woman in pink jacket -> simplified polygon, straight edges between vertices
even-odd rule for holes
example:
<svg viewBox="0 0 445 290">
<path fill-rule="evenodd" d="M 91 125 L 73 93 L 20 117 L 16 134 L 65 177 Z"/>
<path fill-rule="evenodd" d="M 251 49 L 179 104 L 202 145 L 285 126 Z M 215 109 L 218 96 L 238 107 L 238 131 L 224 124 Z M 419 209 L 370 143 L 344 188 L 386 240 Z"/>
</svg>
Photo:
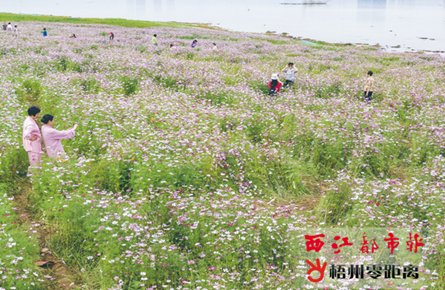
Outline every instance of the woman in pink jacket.
<svg viewBox="0 0 445 290">
<path fill-rule="evenodd" d="M 28 116 L 25 120 L 23 128 L 23 144 L 24 148 L 28 153 L 29 160 L 31 167 L 40 163 L 42 149 L 41 144 L 41 136 L 39 128 L 35 120 L 39 118 L 40 109 L 35 106 L 31 106 L 28 110 Z"/>
<path fill-rule="evenodd" d="M 45 124 L 42 127 L 42 134 L 46 149 L 47 155 L 53 158 L 59 155 L 65 155 L 65 153 L 61 143 L 61 140 L 65 139 L 69 139 L 75 136 L 75 130 L 78 126 L 77 122 L 74 127 L 67 130 L 59 131 L 53 128 L 54 122 L 54 116 L 47 114 L 46 116 L 45 114 L 41 120 L 41 122 Z"/>
</svg>

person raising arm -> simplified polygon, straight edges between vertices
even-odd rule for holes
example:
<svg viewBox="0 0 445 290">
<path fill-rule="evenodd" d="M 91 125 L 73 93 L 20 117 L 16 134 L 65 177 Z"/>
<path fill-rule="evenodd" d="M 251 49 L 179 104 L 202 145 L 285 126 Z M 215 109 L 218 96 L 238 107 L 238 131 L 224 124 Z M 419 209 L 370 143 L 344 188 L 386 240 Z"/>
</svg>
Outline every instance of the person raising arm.
<svg viewBox="0 0 445 290">
<path fill-rule="evenodd" d="M 54 117 L 48 114 L 44 115 L 41 121 L 44 125 L 42 127 L 42 134 L 48 156 L 52 158 L 56 157 L 59 155 L 65 155 L 65 152 L 61 143 L 61 140 L 73 138 L 75 135 L 75 131 L 78 126 L 77 122 L 72 128 L 67 130 L 59 131 L 53 128 L 54 122 Z"/>
</svg>

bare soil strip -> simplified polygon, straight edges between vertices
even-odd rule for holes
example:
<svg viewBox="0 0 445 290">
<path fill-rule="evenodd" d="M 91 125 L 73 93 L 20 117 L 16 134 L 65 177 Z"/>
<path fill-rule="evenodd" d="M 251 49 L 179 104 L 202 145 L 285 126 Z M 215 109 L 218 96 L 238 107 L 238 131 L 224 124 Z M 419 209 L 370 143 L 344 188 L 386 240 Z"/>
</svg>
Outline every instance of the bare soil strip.
<svg viewBox="0 0 445 290">
<path fill-rule="evenodd" d="M 55 230 L 54 228 L 38 221 L 32 213 L 31 209 L 32 207 L 29 200 L 29 196 L 32 192 L 32 186 L 29 181 L 29 178 L 23 179 L 16 177 L 22 180 L 12 188 L 14 196 L 15 207 L 16 213 L 20 216 L 19 223 L 27 227 L 29 233 L 38 239 L 40 250 L 40 260 L 35 261 L 39 268 L 41 273 L 40 277 L 45 278 L 44 286 L 48 289 L 78 289 L 82 286 L 78 283 L 75 283 L 77 274 L 74 270 L 69 268 L 57 254 L 52 251 L 49 246 L 51 237 Z"/>
</svg>

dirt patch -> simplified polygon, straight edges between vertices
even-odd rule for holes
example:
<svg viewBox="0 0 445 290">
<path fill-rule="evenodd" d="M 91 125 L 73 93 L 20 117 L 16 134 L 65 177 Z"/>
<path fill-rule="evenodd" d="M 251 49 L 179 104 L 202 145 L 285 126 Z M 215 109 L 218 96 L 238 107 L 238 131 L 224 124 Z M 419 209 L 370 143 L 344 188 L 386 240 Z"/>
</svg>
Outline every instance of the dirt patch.
<svg viewBox="0 0 445 290">
<path fill-rule="evenodd" d="M 69 268 L 55 253 L 50 250 L 49 245 L 50 239 L 55 230 L 54 228 L 38 221 L 32 213 L 29 198 L 30 193 L 32 193 L 32 187 L 27 177 L 26 179 L 21 180 L 13 189 L 14 195 L 14 199 L 16 206 L 16 213 L 20 216 L 19 223 L 29 228 L 30 234 L 35 236 L 38 240 L 40 251 L 40 260 L 35 261 L 42 275 L 45 279 L 44 285 L 49 289 L 78 289 L 82 286 L 78 283 L 75 283 L 75 279 L 77 275 L 75 271 Z"/>
<path fill-rule="evenodd" d="M 324 196 L 320 194 L 312 194 L 310 195 L 305 195 L 293 198 L 294 199 L 290 200 L 279 198 L 273 198 L 269 201 L 260 199 L 256 199 L 252 201 L 253 205 L 258 208 L 265 208 L 271 210 L 281 207 L 293 207 L 297 208 L 301 211 L 305 212 L 313 210 L 319 203 Z"/>
<path fill-rule="evenodd" d="M 299 206 L 301 210 L 306 211 L 310 211 L 314 209 L 318 204 L 320 200 L 322 197 L 319 195 L 315 196 L 306 196 L 302 197 L 296 201 L 297 205 Z"/>
<path fill-rule="evenodd" d="M 305 185 L 309 192 L 309 194 L 305 194 L 297 196 L 288 196 L 288 198 L 284 198 L 276 197 L 270 202 L 266 202 L 271 206 L 275 207 L 286 206 L 293 206 L 297 207 L 302 211 L 310 211 L 314 209 L 322 198 L 324 193 L 327 191 L 327 186 L 314 180 L 307 178 L 303 178 Z"/>
</svg>

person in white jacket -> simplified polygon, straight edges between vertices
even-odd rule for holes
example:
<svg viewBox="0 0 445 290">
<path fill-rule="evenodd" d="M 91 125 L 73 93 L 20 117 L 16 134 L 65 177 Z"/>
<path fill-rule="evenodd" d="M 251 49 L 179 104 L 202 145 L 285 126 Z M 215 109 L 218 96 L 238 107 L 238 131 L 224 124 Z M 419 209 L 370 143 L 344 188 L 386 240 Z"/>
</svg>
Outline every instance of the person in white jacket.
<svg viewBox="0 0 445 290">
<path fill-rule="evenodd" d="M 35 120 L 39 118 L 40 109 L 35 106 L 31 106 L 28 110 L 28 114 L 29 116 L 25 119 L 23 129 L 23 145 L 24 149 L 28 152 L 29 161 L 30 163 L 30 167 L 40 164 L 42 150 L 41 143 L 41 136 L 39 128 Z"/>
</svg>

